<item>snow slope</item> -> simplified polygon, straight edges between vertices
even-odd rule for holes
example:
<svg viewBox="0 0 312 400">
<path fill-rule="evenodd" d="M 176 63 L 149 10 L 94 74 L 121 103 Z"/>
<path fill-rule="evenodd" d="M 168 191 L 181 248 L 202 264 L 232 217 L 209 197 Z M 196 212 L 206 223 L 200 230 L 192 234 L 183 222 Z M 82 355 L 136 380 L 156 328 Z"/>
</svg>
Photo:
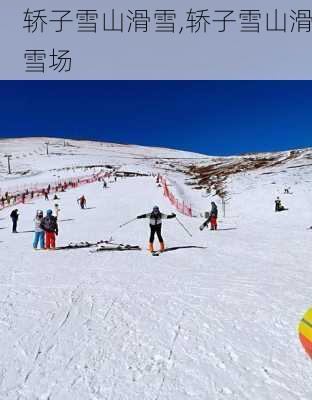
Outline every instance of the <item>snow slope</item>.
<svg viewBox="0 0 312 400">
<path fill-rule="evenodd" d="M 159 205 L 162 211 L 169 213 L 174 211 L 151 176 L 121 179 L 104 190 L 99 182 L 63 193 L 59 202 L 61 209 L 58 245 L 81 241 L 97 241 L 112 236 L 116 242 L 141 245 L 143 251 L 90 253 L 90 249 L 83 249 L 49 252 L 34 252 L 31 247 L 34 212 L 54 205 L 40 198 L 19 207 L 21 215 L 17 235 L 10 234 L 9 207 L 0 213 L 0 398 L 12 400 L 76 400 L 129 399 L 163 400 L 206 399 L 308 400 L 312 398 L 311 380 L 312 362 L 304 353 L 297 336 L 297 325 L 303 314 L 311 305 L 311 230 L 306 229 L 312 224 L 311 195 L 312 172 L 308 162 L 291 160 L 285 165 L 236 174 L 228 178 L 226 214 L 224 219 L 220 200 L 212 194 L 207 197 L 204 190 L 195 190 L 184 184 L 187 177 L 169 164 L 186 167 L 190 163 L 213 163 L 213 158 L 163 149 L 151 149 L 147 160 L 146 148 L 105 145 L 102 154 L 99 144 L 79 143 L 79 149 L 71 159 L 69 155 L 31 156 L 38 139 L 26 141 L 6 141 L 5 147 L 16 154 L 29 154 L 22 161 L 15 159 L 20 168 L 32 168 L 29 177 L 17 175 L 14 184 L 21 185 L 36 181 L 48 182 L 53 176 L 52 169 L 69 167 L 64 176 L 82 172 L 70 167 L 97 163 L 117 165 L 121 169 L 143 172 L 166 171 L 173 190 L 190 201 L 199 213 L 209 209 L 211 199 L 217 202 L 220 211 L 219 232 L 198 231 L 203 218 L 178 217 L 193 234 L 191 239 L 175 220 L 164 221 L 163 234 L 167 247 L 174 249 L 154 258 L 146 251 L 149 229 L 147 220 L 138 220 L 119 230 L 120 224 Z M 279 194 L 290 211 L 274 214 L 274 197 Z M 84 193 L 87 199 L 88 209 L 80 211 L 75 200 Z M 3 169 L 1 180 L 1 188 L 14 187 Z M 285 186 L 291 186 L 292 195 L 282 195 Z"/>
<path fill-rule="evenodd" d="M 0 189 L 3 193 L 7 190 L 17 191 L 36 184 L 41 185 L 55 182 L 66 177 L 83 177 L 106 166 L 113 166 L 120 170 L 135 171 L 139 169 L 143 174 L 146 169 L 149 173 L 154 167 L 159 168 L 159 163 L 179 162 L 181 164 L 200 159 L 207 160 L 207 156 L 200 155 L 193 153 L 161 148 L 153 148 L 140 146 L 84 141 L 48 138 L 25 138 L 21 139 L 0 139 Z M 11 157 L 12 174 L 8 175 L 7 159 L 5 157 L 8 153 Z M 47 146 L 47 142 L 49 154 L 47 156 Z"/>
</svg>

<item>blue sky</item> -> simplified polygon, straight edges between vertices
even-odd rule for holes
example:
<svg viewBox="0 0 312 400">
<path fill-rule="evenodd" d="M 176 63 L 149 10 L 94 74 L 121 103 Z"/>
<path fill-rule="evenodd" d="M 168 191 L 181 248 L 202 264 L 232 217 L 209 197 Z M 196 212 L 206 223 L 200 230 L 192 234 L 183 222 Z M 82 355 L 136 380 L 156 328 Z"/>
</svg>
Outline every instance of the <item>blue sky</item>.
<svg viewBox="0 0 312 400">
<path fill-rule="evenodd" d="M 214 155 L 226 155 L 247 152 L 282 150 L 312 146 L 311 122 L 312 108 L 312 82 L 306 81 L 0 81 L 0 137 L 35 136 L 48 136 L 98 140 L 177 148 Z"/>
</svg>

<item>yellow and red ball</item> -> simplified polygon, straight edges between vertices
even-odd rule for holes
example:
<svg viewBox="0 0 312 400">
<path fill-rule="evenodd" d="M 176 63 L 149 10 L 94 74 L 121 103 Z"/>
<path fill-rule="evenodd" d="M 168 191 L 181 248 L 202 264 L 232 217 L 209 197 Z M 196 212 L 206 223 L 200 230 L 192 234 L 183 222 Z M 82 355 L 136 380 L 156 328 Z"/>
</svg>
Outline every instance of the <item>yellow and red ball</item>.
<svg viewBox="0 0 312 400">
<path fill-rule="evenodd" d="M 298 328 L 300 341 L 308 355 L 312 358 L 312 308 L 306 312 L 300 323 Z"/>
</svg>

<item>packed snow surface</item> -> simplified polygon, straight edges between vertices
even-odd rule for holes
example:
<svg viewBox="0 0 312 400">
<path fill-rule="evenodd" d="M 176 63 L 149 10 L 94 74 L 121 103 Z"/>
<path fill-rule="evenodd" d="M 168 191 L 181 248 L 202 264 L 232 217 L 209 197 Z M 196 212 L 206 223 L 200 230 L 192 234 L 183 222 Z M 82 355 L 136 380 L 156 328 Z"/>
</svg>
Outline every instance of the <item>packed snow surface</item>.
<svg viewBox="0 0 312 400">
<path fill-rule="evenodd" d="M 193 163 L 213 163 L 213 158 L 170 150 L 73 141 L 62 149 L 62 143 L 55 141 L 48 157 L 44 152 L 46 139 L 0 141 L 0 153 L 13 153 L 12 166 L 20 171 L 30 170 L 26 176 L 20 173 L 13 176 L 6 173 L 6 159 L 2 163 L 0 179 L 1 191 L 42 184 L 64 177 L 80 176 L 101 169 L 90 165 L 112 165 L 119 169 L 149 174 L 157 171 L 166 176 L 176 194 L 193 204 L 197 217 L 191 218 L 178 214 L 179 219 L 194 236 L 189 237 L 175 218 L 163 222 L 163 235 L 168 251 L 155 258 L 146 251 L 149 234 L 148 220 L 137 220 L 119 229 L 121 224 L 158 205 L 163 213 L 175 212 L 152 176 L 122 178 L 108 183 L 107 190 L 98 182 L 60 193 L 59 235 L 56 242 L 59 246 L 82 241 L 94 242 L 112 237 L 114 242 L 141 246 L 142 251 L 92 253 L 89 249 L 50 251 L 34 251 L 32 247 L 34 215 L 37 209 L 53 208 L 55 202 L 37 198 L 19 207 L 18 234 L 11 234 L 10 207 L 0 212 L 0 399 L 19 400 L 205 400 L 210 399 L 249 400 L 312 400 L 312 361 L 304 352 L 298 339 L 297 326 L 304 313 L 311 305 L 311 283 L 312 197 L 311 187 L 312 171 L 308 162 L 292 161 L 285 166 L 233 175 L 227 182 L 228 195 L 224 218 L 220 199 L 184 184 L 189 177 L 177 169 Z M 210 210 L 210 201 L 215 201 L 219 208 L 219 231 L 198 230 L 203 220 L 200 215 Z M 274 213 L 274 200 L 278 194 L 289 211 Z M 87 200 L 87 209 L 81 211 L 76 201 L 83 193 Z M 285 187 L 291 187 L 290 194 L 283 194 Z M 91 167 L 89 172 L 78 167 Z"/>
</svg>

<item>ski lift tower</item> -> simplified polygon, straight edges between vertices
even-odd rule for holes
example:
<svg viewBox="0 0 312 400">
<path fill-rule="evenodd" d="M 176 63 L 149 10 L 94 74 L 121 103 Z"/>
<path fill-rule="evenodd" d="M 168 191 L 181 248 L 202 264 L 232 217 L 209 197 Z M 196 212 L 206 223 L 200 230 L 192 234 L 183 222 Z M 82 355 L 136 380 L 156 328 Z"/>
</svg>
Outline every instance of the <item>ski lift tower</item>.
<svg viewBox="0 0 312 400">
<path fill-rule="evenodd" d="M 4 155 L 6 156 L 3 156 L 7 158 L 8 166 L 8 174 L 11 174 L 11 168 L 10 161 L 12 157 L 12 155 Z"/>
</svg>

